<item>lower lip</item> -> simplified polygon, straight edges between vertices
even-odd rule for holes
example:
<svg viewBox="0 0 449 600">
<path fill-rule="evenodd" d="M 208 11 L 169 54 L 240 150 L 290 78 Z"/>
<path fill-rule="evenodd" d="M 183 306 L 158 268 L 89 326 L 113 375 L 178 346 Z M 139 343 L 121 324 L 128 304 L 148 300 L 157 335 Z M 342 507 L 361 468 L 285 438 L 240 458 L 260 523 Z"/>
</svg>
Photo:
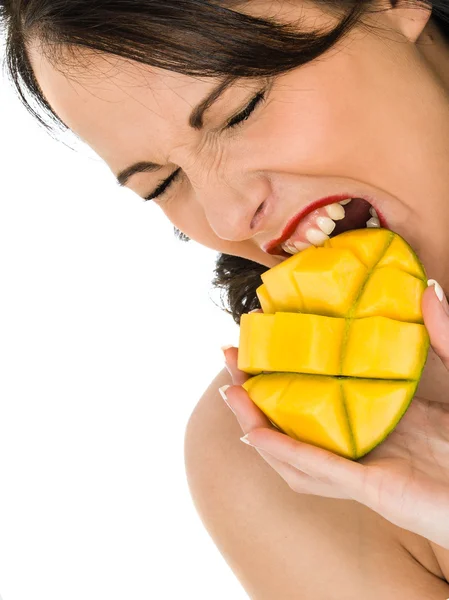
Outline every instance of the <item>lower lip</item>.
<svg viewBox="0 0 449 600">
<path fill-rule="evenodd" d="M 281 237 L 267 245 L 264 249 L 265 252 L 271 255 L 279 255 L 287 257 L 292 256 L 281 248 L 281 244 L 292 238 L 296 232 L 298 226 L 304 217 L 317 208 L 342 201 L 348 199 L 348 196 L 340 195 L 317 201 L 295 216 L 289 221 Z M 384 217 L 376 207 L 376 210 L 381 228 L 390 229 Z M 372 199 L 367 197 L 359 196 L 357 197 L 364 199 L 373 206 Z"/>
</svg>

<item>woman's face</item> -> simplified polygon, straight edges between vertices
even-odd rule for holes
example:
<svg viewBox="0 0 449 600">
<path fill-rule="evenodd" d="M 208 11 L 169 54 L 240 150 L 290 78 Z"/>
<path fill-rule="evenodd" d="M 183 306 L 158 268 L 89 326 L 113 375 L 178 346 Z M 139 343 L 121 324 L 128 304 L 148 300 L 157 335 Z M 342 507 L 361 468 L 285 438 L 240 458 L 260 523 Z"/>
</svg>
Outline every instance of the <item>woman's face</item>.
<svg viewBox="0 0 449 600">
<path fill-rule="evenodd" d="M 449 289 L 449 178 L 447 174 L 449 157 L 449 49 L 429 17 L 429 10 L 401 8 L 402 1 L 394 8 L 370 16 L 370 21 L 384 28 L 374 32 L 359 27 L 323 57 L 269 81 L 243 80 L 231 87 L 204 115 L 204 129 L 194 129 L 188 124 L 191 111 L 216 85 L 218 80 L 194 78 L 109 56 L 90 56 L 89 64 L 70 71 L 70 79 L 44 59 L 37 44 L 30 49 L 33 69 L 47 99 L 59 117 L 105 161 L 115 175 L 137 162 L 147 161 L 162 165 L 159 170 L 133 174 L 125 184 L 143 198 L 179 168 L 179 175 L 156 202 L 175 226 L 195 241 L 218 251 L 244 257 L 270 267 L 286 259 L 268 254 L 263 248 L 271 241 L 279 238 L 289 220 L 313 201 L 336 195 L 371 198 L 372 203 L 391 229 L 403 236 L 416 250 L 429 274 Z M 273 16 L 282 22 L 302 18 L 306 28 L 335 25 L 337 21 L 312 2 L 277 2 L 253 2 L 242 9 L 258 16 Z M 224 126 L 264 88 L 267 95 L 247 119 L 231 130 Z"/>
</svg>

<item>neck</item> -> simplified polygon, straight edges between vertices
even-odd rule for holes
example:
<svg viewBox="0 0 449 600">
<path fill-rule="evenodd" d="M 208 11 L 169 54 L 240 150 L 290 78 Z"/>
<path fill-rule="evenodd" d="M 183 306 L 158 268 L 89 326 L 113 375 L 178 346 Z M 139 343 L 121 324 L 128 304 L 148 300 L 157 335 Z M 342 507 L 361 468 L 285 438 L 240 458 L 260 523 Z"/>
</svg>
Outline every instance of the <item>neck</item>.
<svg viewBox="0 0 449 600">
<path fill-rule="evenodd" d="M 432 19 L 430 19 L 423 33 L 422 38 L 418 42 L 422 53 L 433 67 L 435 73 L 445 87 L 449 94 L 449 42 L 441 32 L 438 27 Z M 436 402 L 449 403 L 449 372 L 434 351 L 430 347 L 428 358 L 417 390 L 416 395 L 425 400 Z M 442 286 L 445 293 L 449 296 L 449 279 L 440 277 Z"/>
<path fill-rule="evenodd" d="M 434 72 L 448 91 L 449 89 L 449 75 L 448 71 L 449 59 L 449 41 L 441 31 L 433 19 L 430 19 L 417 42 L 421 53 L 432 67 Z"/>
</svg>

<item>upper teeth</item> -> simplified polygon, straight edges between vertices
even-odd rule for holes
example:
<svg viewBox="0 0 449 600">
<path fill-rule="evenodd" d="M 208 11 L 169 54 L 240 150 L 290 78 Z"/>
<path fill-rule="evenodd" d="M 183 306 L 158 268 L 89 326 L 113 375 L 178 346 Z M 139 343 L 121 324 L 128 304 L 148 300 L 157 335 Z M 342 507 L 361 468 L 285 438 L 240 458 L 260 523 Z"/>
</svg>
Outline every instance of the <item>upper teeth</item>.
<svg viewBox="0 0 449 600">
<path fill-rule="evenodd" d="M 329 234 L 335 229 L 336 225 L 335 221 L 332 218 L 328 217 L 323 217 L 321 216 L 317 218 L 316 222 L 321 231 L 325 233 L 325 234 Z"/>
<path fill-rule="evenodd" d="M 307 230 L 305 235 L 308 242 L 303 242 L 299 241 L 295 242 L 283 242 L 282 247 L 288 254 L 295 254 L 304 249 L 313 245 L 317 246 L 321 245 L 329 238 L 329 234 L 334 230 L 336 225 L 335 221 L 345 218 L 345 210 L 343 206 L 349 203 L 353 199 L 348 199 L 325 206 L 328 217 L 319 216 L 316 220 L 317 227 L 311 227 Z M 376 227 L 380 227 L 380 223 L 377 212 L 371 205 L 370 210 L 371 217 L 366 223 L 366 228 Z"/>
<path fill-rule="evenodd" d="M 325 209 L 330 218 L 334 220 L 340 220 L 344 218 L 345 216 L 345 210 L 341 203 L 335 203 L 325 206 Z"/>
<path fill-rule="evenodd" d="M 320 245 L 330 237 L 320 229 L 313 228 L 309 228 L 306 232 L 306 237 L 309 242 L 314 245 Z"/>
</svg>

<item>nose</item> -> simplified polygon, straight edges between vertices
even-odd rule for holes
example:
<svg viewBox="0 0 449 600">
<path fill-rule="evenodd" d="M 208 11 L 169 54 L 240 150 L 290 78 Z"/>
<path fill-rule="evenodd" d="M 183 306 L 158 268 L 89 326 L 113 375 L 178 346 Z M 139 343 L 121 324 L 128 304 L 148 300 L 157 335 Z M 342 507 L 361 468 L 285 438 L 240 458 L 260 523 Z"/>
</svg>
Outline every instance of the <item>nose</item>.
<svg viewBox="0 0 449 600">
<path fill-rule="evenodd" d="M 271 190 L 270 180 L 261 175 L 241 175 L 233 180 L 232 184 L 227 181 L 208 178 L 207 182 L 195 189 L 196 200 L 202 207 L 209 225 L 216 235 L 221 239 L 236 242 L 250 239 L 263 228 L 265 215 Z"/>
</svg>

